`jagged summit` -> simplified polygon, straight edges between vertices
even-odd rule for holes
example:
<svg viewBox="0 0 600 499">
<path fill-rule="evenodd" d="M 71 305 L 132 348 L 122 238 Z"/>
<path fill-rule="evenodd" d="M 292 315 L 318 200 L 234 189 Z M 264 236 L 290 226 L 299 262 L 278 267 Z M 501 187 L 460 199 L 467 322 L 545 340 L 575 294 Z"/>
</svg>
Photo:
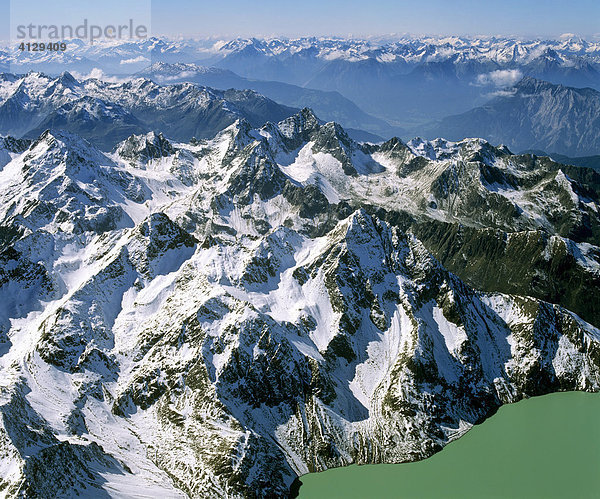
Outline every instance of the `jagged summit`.
<svg viewBox="0 0 600 499">
<path fill-rule="evenodd" d="M 59 75 L 56 81 L 64 86 L 72 88 L 72 87 L 79 86 L 79 82 L 70 72 L 66 71 Z"/>
<path fill-rule="evenodd" d="M 541 90 L 545 90 L 555 87 L 552 83 L 536 78 L 530 76 L 526 76 L 513 86 L 518 91 L 534 93 Z M 561 84 L 559 87 L 563 87 Z"/>
<path fill-rule="evenodd" d="M 77 135 L 66 131 L 55 131 L 45 130 L 37 139 L 32 141 L 28 149 L 24 153 L 22 158 L 27 167 L 26 174 L 38 166 L 41 168 L 49 168 L 63 167 L 68 169 L 72 168 L 76 168 L 80 165 L 88 166 L 97 164 L 110 165 L 114 164 L 110 160 L 90 143 Z"/>
<path fill-rule="evenodd" d="M 458 155 L 466 158 L 470 157 L 474 159 L 485 158 L 494 158 L 513 154 L 505 145 L 494 146 L 486 140 L 479 138 L 468 138 L 455 142 L 440 138 L 432 140 L 427 140 L 417 137 L 407 142 L 406 146 L 410 148 L 415 155 L 425 157 L 431 160 L 446 159 Z"/>
<path fill-rule="evenodd" d="M 118 167 L 116 163 L 79 136 L 66 132 L 51 132 L 46 130 L 23 153 L 13 158 L 0 173 L 0 183 L 4 188 L 1 196 L 3 200 L 2 213 L 11 224 L 20 225 L 31 230 L 43 229 L 50 232 L 63 231 L 79 233 L 89 231 L 101 232 L 132 224 L 132 220 L 120 204 L 124 201 L 142 202 L 148 192 L 138 180 Z"/>
<path fill-rule="evenodd" d="M 166 69 L 173 74 L 178 74 L 182 71 L 207 72 L 227 72 L 226 70 L 222 70 L 218 68 L 203 66 L 191 63 L 168 63 L 159 61 L 152 64 L 139 75 L 142 76 L 156 72 L 160 72 L 163 77 L 165 74 Z"/>
<path fill-rule="evenodd" d="M 320 127 L 320 123 L 313 111 L 309 108 L 303 108 L 300 112 L 281 122 L 278 125 L 281 132 L 284 136 L 290 139 L 294 139 L 298 136 L 302 137 L 309 135 Z"/>
<path fill-rule="evenodd" d="M 116 152 L 121 158 L 132 161 L 134 164 L 137 162 L 145 163 L 153 159 L 158 159 L 163 157 L 167 157 L 174 154 L 175 150 L 171 144 L 161 133 L 150 132 L 144 135 L 133 135 L 120 144 L 116 148 Z"/>
</svg>

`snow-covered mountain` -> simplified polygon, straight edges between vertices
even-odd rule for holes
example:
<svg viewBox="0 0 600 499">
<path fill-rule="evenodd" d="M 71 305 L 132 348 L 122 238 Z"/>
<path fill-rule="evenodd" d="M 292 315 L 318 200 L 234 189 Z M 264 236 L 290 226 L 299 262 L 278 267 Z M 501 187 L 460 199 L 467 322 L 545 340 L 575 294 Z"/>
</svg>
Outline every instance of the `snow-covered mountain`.
<svg viewBox="0 0 600 499">
<path fill-rule="evenodd" d="M 375 58 L 382 62 L 401 60 L 406 63 L 423 62 L 435 62 L 458 56 L 463 60 L 493 61 L 502 64 L 513 62 L 528 63 L 550 50 L 560 54 L 561 59 L 576 57 L 587 57 L 594 62 L 600 62 L 600 43 L 583 39 L 576 36 L 570 36 L 546 40 L 541 39 L 531 40 L 502 37 L 489 37 L 485 38 L 450 36 L 395 37 L 394 36 L 367 39 L 355 39 L 308 37 L 294 39 L 276 38 L 265 39 L 251 38 L 245 39 L 239 38 L 225 43 L 221 41 L 213 44 L 212 53 L 231 54 L 249 50 L 272 57 L 283 57 L 304 52 L 316 58 L 329 60 L 342 59 L 351 61 Z"/>
<path fill-rule="evenodd" d="M 504 38 L 421 37 L 385 40 L 357 40 L 305 38 L 293 40 L 273 39 L 261 40 L 257 39 L 237 40 L 214 46 L 215 54 L 200 60 L 249 78 L 279 81 L 325 91 L 335 91 L 354 102 L 367 113 L 423 135 L 422 125 L 429 121 L 464 112 L 489 100 L 489 96 L 527 76 L 555 83 L 576 87 L 591 87 L 600 90 L 600 47 L 598 43 L 571 37 L 554 40 L 523 40 Z"/>
<path fill-rule="evenodd" d="M 600 390 L 600 270 L 599 175 L 531 155 L 517 156 L 477 138 L 454 142 L 393 139 L 378 145 L 357 144 L 335 123 L 322 124 L 309 109 L 258 128 L 240 118 L 212 138 L 184 144 L 158 133 L 132 135 L 108 155 L 71 133 L 45 133 L 16 151 L 0 172 L 0 489 L 9 496 L 44 497 L 78 493 L 84 496 L 245 497 L 287 496 L 298 475 L 351 463 L 398 462 L 426 458 L 494 412 L 499 405 L 558 390 Z M 544 295 L 546 289 L 578 281 L 581 293 Z M 463 259 L 443 245 L 451 237 L 462 244 Z M 114 88 L 88 81 L 101 98 Z M 524 252 L 532 258 L 520 268 L 513 265 Z M 484 272 L 488 265 L 497 265 L 495 282 Z M 512 259 L 512 272 L 500 270 Z"/>
<path fill-rule="evenodd" d="M 29 73 L 25 75 L 4 74 L 0 80 L 0 133 L 18 136 L 36 137 L 47 129 L 73 132 L 95 142 L 102 150 L 111 150 L 116 144 L 132 134 L 161 131 L 178 140 L 211 137 L 240 117 L 257 126 L 269 120 L 278 121 L 293 114 L 298 110 L 278 104 L 251 90 L 217 90 L 188 83 L 169 85 L 159 85 L 147 79 L 137 78 L 130 81 L 112 83 L 93 78 L 80 81 L 67 72 L 53 78 L 41 73 Z"/>
<path fill-rule="evenodd" d="M 308 87 L 336 90 L 349 97 L 357 85 L 357 78 L 371 78 L 379 82 L 378 86 L 398 84 L 408 85 L 418 81 L 422 84 L 438 79 L 455 84 L 459 81 L 473 85 L 492 85 L 501 84 L 518 74 L 574 86 L 599 86 L 600 44 L 575 37 L 566 37 L 556 40 L 524 40 L 507 38 L 416 37 L 375 40 L 357 40 L 302 38 L 294 40 L 274 39 L 261 40 L 255 39 L 236 40 L 214 46 L 216 55 L 210 59 L 220 66 L 250 77 L 274 79 L 296 83 L 300 81 Z M 346 78 L 351 73 L 355 79 Z"/>
</svg>

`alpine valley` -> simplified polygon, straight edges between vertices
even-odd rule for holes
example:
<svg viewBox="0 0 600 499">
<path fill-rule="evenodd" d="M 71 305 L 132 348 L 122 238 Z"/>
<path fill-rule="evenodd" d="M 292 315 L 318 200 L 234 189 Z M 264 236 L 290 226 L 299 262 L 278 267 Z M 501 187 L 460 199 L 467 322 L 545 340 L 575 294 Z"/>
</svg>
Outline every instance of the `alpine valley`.
<svg viewBox="0 0 600 499">
<path fill-rule="evenodd" d="M 480 139 L 357 142 L 337 123 L 320 121 L 310 109 L 293 110 L 252 92 L 214 90 L 188 83 L 165 87 L 141 78 L 121 84 L 29 73 L 26 77 L 4 74 L 0 83 L 0 125 L 22 139 L 5 136 L 0 142 L 0 493 L 10 497 L 294 497 L 302 475 L 352 463 L 397 463 L 427 458 L 494 413 L 501 405 L 537 395 L 566 390 L 600 391 L 600 174 L 590 169 L 559 164 L 545 156 L 518 155 Z"/>
</svg>

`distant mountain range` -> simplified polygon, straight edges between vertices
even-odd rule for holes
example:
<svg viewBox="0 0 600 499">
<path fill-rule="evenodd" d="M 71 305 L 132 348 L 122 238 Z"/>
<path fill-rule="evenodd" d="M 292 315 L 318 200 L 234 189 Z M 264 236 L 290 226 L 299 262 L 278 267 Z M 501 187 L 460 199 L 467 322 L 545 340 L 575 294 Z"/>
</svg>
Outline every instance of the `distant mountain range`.
<svg viewBox="0 0 600 499">
<path fill-rule="evenodd" d="M 571 165 L 595 169 L 600 171 L 600 155 L 576 157 L 571 157 L 564 155 L 554 153 L 550 154 L 540 150 L 524 150 L 523 154 L 533 154 L 539 156 L 551 156 L 553 160 L 563 164 Z"/>
<path fill-rule="evenodd" d="M 418 37 L 392 40 L 355 40 L 306 38 L 294 40 L 280 39 L 248 39 L 216 44 L 197 58 L 201 63 L 231 70 L 247 78 L 279 81 L 314 89 L 338 92 L 351 100 L 367 113 L 404 127 L 420 124 L 468 109 L 485 102 L 487 94 L 513 80 L 526 76 L 578 87 L 589 86 L 600 89 L 600 44 L 573 37 L 559 40 L 531 41 L 495 38 L 487 39 L 448 37 Z"/>
<path fill-rule="evenodd" d="M 318 100 L 324 104 L 318 111 L 329 120 L 337 108 L 341 114 L 336 118 L 352 128 L 362 128 L 387 138 L 385 130 L 373 117 L 387 121 L 393 127 L 410 128 L 462 112 L 485 103 L 489 94 L 528 76 L 567 86 L 600 88 L 600 44 L 573 37 L 554 40 L 521 40 L 509 38 L 416 37 L 373 40 L 314 38 L 287 39 L 175 40 L 152 38 L 144 41 L 100 43 L 89 46 L 72 41 L 65 52 L 49 54 L 22 53 L 12 47 L 0 52 L 0 66 L 11 72 L 43 71 L 54 75 L 66 70 L 87 74 L 96 67 L 108 74 L 132 75 L 156 63 L 193 64 L 229 70 L 250 81 L 244 82 L 230 75 L 232 87 L 253 88 L 279 102 L 293 107 L 314 106 Z M 364 116 L 336 94 L 303 93 L 297 87 L 326 92 L 337 92 L 372 117 Z M 227 79 L 227 74 L 194 76 L 208 81 L 213 78 L 220 79 L 218 87 Z M 285 83 L 294 87 L 277 85 L 271 82 Z"/>
<path fill-rule="evenodd" d="M 261 82 L 253 83 L 226 71 L 189 65 L 170 65 L 160 64 L 143 73 L 164 84 L 159 84 L 141 75 L 128 81 L 112 83 L 93 78 L 80 80 L 65 72 L 55 78 L 38 72 L 25 75 L 0 74 L 0 134 L 24 137 L 36 137 L 46 129 L 70 131 L 91 140 L 103 150 L 108 150 L 130 135 L 161 129 L 172 138 L 186 141 L 192 138 L 209 138 L 241 117 L 254 126 L 269 121 L 277 122 L 299 110 L 279 103 L 247 88 L 255 86 L 275 95 L 279 100 L 293 103 L 314 102 L 323 112 L 328 122 L 339 116 L 344 123 L 355 124 L 365 128 L 348 128 L 348 133 L 357 140 L 376 142 L 384 139 L 366 130 L 378 130 L 387 135 L 391 135 L 394 129 L 381 120 L 369 116 L 340 95 L 333 92 L 312 91 L 284 84 Z M 224 90 L 207 87 L 208 82 Z M 210 74 L 214 77 L 201 78 L 201 74 Z"/>
<path fill-rule="evenodd" d="M 600 150 L 600 92 L 590 88 L 579 89 L 551 83 L 530 78 L 525 78 L 514 86 L 506 89 L 486 104 L 461 114 L 447 117 L 423 132 L 426 137 L 443 137 L 453 140 L 459 140 L 466 137 L 482 137 L 493 143 L 507 145 L 511 150 L 518 151 L 536 149 L 565 156 L 581 156 L 597 154 Z"/>
</svg>

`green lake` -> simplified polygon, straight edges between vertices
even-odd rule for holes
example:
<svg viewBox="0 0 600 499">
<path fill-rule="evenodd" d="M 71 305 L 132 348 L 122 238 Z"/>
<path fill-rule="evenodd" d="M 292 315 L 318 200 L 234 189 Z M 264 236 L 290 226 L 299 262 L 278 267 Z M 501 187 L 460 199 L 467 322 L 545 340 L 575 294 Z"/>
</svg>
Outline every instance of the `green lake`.
<svg viewBox="0 0 600 499">
<path fill-rule="evenodd" d="M 426 460 L 408 464 L 352 466 L 301 476 L 300 499 L 323 498 L 500 498 L 600 498 L 600 394 L 569 392 L 537 397 L 501 407 L 495 415 L 446 447 L 439 453 Z"/>
</svg>

